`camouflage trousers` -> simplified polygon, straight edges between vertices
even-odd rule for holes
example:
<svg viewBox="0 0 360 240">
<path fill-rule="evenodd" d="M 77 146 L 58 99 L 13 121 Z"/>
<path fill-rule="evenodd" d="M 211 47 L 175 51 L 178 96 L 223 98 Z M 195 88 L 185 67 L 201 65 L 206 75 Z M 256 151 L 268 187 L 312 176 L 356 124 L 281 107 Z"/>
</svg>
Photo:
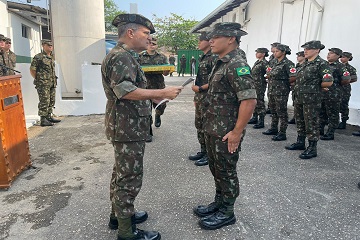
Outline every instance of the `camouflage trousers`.
<svg viewBox="0 0 360 240">
<path fill-rule="evenodd" d="M 271 127 L 273 129 L 278 129 L 279 119 L 280 121 L 280 127 L 279 132 L 282 133 L 286 133 L 287 128 L 288 124 L 288 116 L 287 109 L 288 95 L 276 95 L 270 94 L 269 97 L 269 103 L 272 116 Z"/>
<path fill-rule="evenodd" d="M 298 136 L 306 137 L 311 141 L 318 141 L 319 137 L 319 112 L 321 107 L 321 103 L 319 102 L 313 102 L 311 103 L 303 104 L 295 103 L 294 106 L 294 111 L 297 129 Z"/>
<path fill-rule="evenodd" d="M 202 112 L 203 106 L 201 102 L 194 102 L 195 108 L 195 126 L 197 130 L 197 137 L 201 147 L 201 152 L 206 152 L 205 139 L 203 127 L 203 114 Z"/>
<path fill-rule="evenodd" d="M 239 146 L 238 150 L 232 154 L 228 152 L 228 143 L 222 141 L 222 138 L 216 137 L 205 133 L 205 140 L 207 152 L 209 159 L 208 161 L 210 170 L 214 178 L 215 184 L 216 192 L 221 194 L 223 202 L 234 203 L 236 198 L 239 196 L 239 182 L 236 169 L 237 161 L 238 163 L 239 153 L 241 146 Z"/>
<path fill-rule="evenodd" d="M 342 93 L 341 101 L 340 106 L 341 120 L 343 121 L 347 121 L 349 118 L 349 102 L 351 95 L 351 85 L 349 84 L 341 87 Z"/>
<path fill-rule="evenodd" d="M 113 142 L 115 157 L 115 162 L 110 183 L 110 199 L 112 203 L 112 212 L 111 214 L 121 218 L 130 218 L 135 212 L 134 205 L 134 201 L 140 190 L 142 185 L 143 175 L 143 159 L 145 148 L 145 141 L 140 142 Z"/>
<path fill-rule="evenodd" d="M 321 105 L 320 116 L 320 125 L 322 126 L 326 126 L 324 125 L 328 124 L 328 129 L 334 130 L 338 128 L 339 123 L 339 119 L 340 103 L 341 99 L 334 99 L 324 98 L 322 101 Z"/>
<path fill-rule="evenodd" d="M 42 85 L 41 86 L 37 85 L 35 87 L 37 91 L 39 99 L 38 108 L 38 115 L 41 117 L 46 117 L 52 114 L 53 109 L 55 105 L 55 99 L 56 91 L 56 87 L 52 86 Z"/>
<path fill-rule="evenodd" d="M 265 102 L 264 98 L 265 96 L 266 87 L 260 89 L 256 88 L 257 99 L 257 103 L 254 112 L 254 114 L 256 114 L 260 116 L 264 116 L 266 115 Z"/>
</svg>

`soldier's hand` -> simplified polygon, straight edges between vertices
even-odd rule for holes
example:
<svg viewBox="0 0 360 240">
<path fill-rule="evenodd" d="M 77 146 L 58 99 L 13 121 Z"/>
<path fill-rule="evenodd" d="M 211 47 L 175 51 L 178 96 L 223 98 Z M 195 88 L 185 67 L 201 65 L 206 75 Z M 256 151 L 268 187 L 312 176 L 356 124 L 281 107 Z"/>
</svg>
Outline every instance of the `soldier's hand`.
<svg viewBox="0 0 360 240">
<path fill-rule="evenodd" d="M 329 90 L 329 88 L 322 88 L 320 89 L 324 92 L 328 92 Z"/>
<path fill-rule="evenodd" d="M 192 90 L 197 93 L 199 92 L 199 86 L 193 85 L 192 86 Z"/>
<path fill-rule="evenodd" d="M 184 87 L 180 86 L 175 86 L 171 87 L 167 87 L 164 89 L 165 93 L 164 94 L 164 98 L 167 98 L 172 100 L 173 99 L 177 97 L 180 92 L 181 92 Z"/>
<path fill-rule="evenodd" d="M 228 143 L 228 150 L 231 154 L 235 152 L 238 148 L 241 140 L 242 133 L 238 134 L 232 131 L 231 131 L 227 133 L 222 139 L 223 142 L 227 141 Z"/>
</svg>

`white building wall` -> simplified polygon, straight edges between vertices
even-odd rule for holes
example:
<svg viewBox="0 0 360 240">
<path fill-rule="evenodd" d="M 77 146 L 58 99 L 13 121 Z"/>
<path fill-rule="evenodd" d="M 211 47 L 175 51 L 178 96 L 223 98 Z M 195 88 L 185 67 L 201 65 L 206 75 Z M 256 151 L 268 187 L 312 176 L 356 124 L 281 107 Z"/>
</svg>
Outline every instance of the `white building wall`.
<svg viewBox="0 0 360 240">
<path fill-rule="evenodd" d="M 8 23 L 8 16 L 7 5 L 7 1 L 5 0 L 0 0 L 0 33 L 6 36 L 9 34 L 8 29 L 9 24 Z"/>
</svg>

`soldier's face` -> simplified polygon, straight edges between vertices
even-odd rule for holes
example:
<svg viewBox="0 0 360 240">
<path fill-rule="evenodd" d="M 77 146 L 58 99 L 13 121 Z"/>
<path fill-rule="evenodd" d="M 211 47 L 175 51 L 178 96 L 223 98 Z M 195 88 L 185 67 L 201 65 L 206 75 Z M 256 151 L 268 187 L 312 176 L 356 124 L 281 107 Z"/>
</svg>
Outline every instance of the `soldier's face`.
<svg viewBox="0 0 360 240">
<path fill-rule="evenodd" d="M 5 41 L 2 41 L 1 39 L 0 44 L 0 48 L 3 48 L 5 45 Z"/>
<path fill-rule="evenodd" d="M 297 56 L 297 61 L 299 62 L 303 62 L 305 59 L 305 57 L 301 56 Z"/>
<path fill-rule="evenodd" d="M 52 45 L 44 44 L 43 45 L 43 50 L 47 53 L 49 53 L 53 51 L 53 46 Z"/>
<path fill-rule="evenodd" d="M 319 53 L 319 49 L 311 49 L 305 48 L 304 50 L 304 54 L 306 59 L 312 59 L 314 57 Z"/>
<path fill-rule="evenodd" d="M 340 60 L 341 62 L 345 64 L 346 63 L 348 63 L 349 59 L 350 58 L 345 57 L 341 57 Z"/>
<path fill-rule="evenodd" d="M 233 37 L 219 36 L 214 36 L 209 41 L 212 52 L 216 54 L 219 54 L 221 57 L 227 53 L 228 48 L 231 43 L 231 38 Z"/>
<path fill-rule="evenodd" d="M 338 55 L 331 51 L 329 51 L 327 56 L 327 60 L 330 62 L 334 62 L 338 60 L 339 59 L 339 55 Z"/>
<path fill-rule="evenodd" d="M 4 48 L 5 51 L 8 51 L 11 47 L 11 43 L 5 43 Z"/>
<path fill-rule="evenodd" d="M 144 26 L 139 26 L 137 30 L 133 30 L 131 34 L 132 35 L 132 39 L 135 51 L 140 52 L 147 49 L 148 46 L 150 42 L 151 38 L 150 34 L 150 30 Z"/>
<path fill-rule="evenodd" d="M 265 57 L 265 53 L 256 52 L 256 57 L 257 59 L 261 59 Z"/>
<path fill-rule="evenodd" d="M 203 50 L 207 49 L 210 45 L 209 41 L 202 40 L 201 42 L 199 39 L 198 44 L 198 46 L 199 50 L 203 51 Z"/>
<path fill-rule="evenodd" d="M 274 56 L 276 58 L 280 58 L 284 56 L 285 56 L 285 52 L 283 52 L 280 50 L 276 48 L 275 47 Z"/>
</svg>

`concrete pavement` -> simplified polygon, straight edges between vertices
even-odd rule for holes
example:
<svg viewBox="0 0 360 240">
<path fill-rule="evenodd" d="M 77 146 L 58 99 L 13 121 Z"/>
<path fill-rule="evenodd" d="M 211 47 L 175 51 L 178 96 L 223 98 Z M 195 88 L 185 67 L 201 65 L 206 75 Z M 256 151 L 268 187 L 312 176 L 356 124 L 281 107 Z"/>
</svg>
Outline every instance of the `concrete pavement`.
<svg viewBox="0 0 360 240">
<path fill-rule="evenodd" d="M 214 184 L 208 167 L 195 167 L 192 161 L 187 160 L 188 155 L 199 150 L 194 123 L 194 111 L 191 88 L 187 86 L 178 98 L 168 103 L 160 128 L 154 128 L 154 141 L 147 144 L 144 162 L 144 181 L 142 189 L 136 200 L 136 209 L 149 211 L 149 219 L 137 227 L 147 230 L 159 230 L 164 240 L 207 240 L 304 239 L 359 239 L 360 233 L 359 221 L 360 217 L 360 191 L 357 187 L 357 183 L 360 179 L 359 155 L 360 147 L 360 138 L 351 136 L 352 127 L 336 131 L 335 141 L 319 141 L 318 146 L 318 157 L 310 160 L 299 160 L 300 151 L 286 151 L 283 146 L 296 140 L 295 125 L 289 125 L 287 141 L 275 142 L 261 133 L 264 129 L 256 130 L 249 126 L 238 165 L 240 184 L 240 196 L 236 203 L 235 209 L 237 220 L 236 224 L 213 231 L 202 230 L 197 224 L 198 218 L 192 214 L 192 208 L 197 205 L 212 202 L 214 194 Z M 64 117 L 62 122 L 53 127 L 43 128 L 35 126 L 28 130 L 31 155 L 34 168 L 24 171 L 13 183 L 11 189 L 0 191 L 0 239 L 13 240 L 25 239 L 30 240 L 97 239 L 116 239 L 116 232 L 107 228 L 110 205 L 108 189 L 114 159 L 112 146 L 106 139 L 104 133 L 104 115 L 91 115 L 76 117 L 72 116 Z M 167 85 L 180 85 L 186 78 L 174 76 L 166 78 Z M 266 115 L 266 127 L 269 127 L 269 115 Z"/>
</svg>

